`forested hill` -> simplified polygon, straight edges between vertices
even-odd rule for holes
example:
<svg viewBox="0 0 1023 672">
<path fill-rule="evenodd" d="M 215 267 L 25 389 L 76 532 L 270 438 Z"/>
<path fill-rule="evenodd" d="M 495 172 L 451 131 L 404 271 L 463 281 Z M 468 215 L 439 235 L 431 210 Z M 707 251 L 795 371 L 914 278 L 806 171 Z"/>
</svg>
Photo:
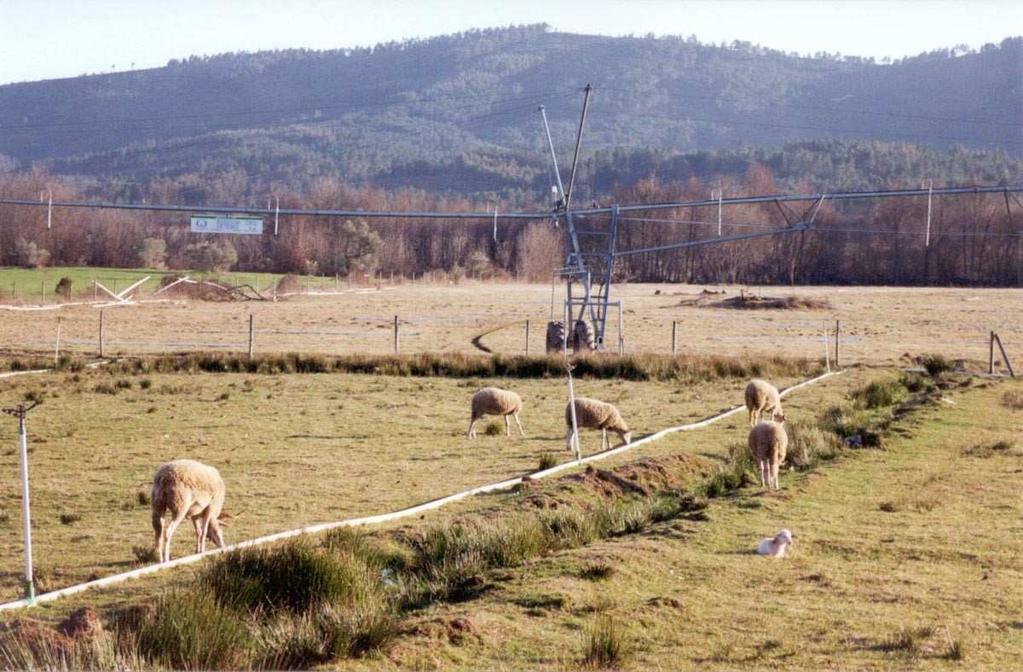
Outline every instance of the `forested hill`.
<svg viewBox="0 0 1023 672">
<path fill-rule="evenodd" d="M 584 148 L 593 171 L 599 170 L 597 155 L 625 157 L 654 150 L 659 170 L 678 153 L 749 147 L 776 149 L 787 143 L 828 148 L 833 140 L 897 143 L 943 152 L 954 145 L 1023 158 L 1023 38 L 1011 38 L 977 51 L 945 50 L 888 63 L 831 54 L 802 57 L 740 43 L 724 46 L 703 45 L 692 38 L 617 38 L 555 33 L 543 25 L 479 31 L 362 49 L 294 50 L 187 58 L 156 69 L 0 86 L 0 155 L 0 168 L 43 162 L 52 172 L 144 183 L 154 177 L 234 172 L 247 185 L 277 183 L 299 189 L 323 175 L 384 185 L 468 192 L 529 193 L 548 183 L 547 164 L 537 104 L 545 104 L 562 162 L 568 161 L 586 83 L 595 85 Z M 622 166 L 604 166 L 607 176 Z"/>
</svg>

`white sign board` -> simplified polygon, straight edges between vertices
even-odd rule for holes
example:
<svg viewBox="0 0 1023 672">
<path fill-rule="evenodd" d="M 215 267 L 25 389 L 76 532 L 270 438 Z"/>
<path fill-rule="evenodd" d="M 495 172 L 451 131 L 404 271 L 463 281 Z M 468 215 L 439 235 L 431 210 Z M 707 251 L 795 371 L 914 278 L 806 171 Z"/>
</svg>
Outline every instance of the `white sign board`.
<svg viewBox="0 0 1023 672">
<path fill-rule="evenodd" d="M 263 231 L 263 219 L 255 217 L 230 217 L 211 215 L 192 215 L 190 231 L 194 233 L 246 234 L 253 235 L 261 235 Z"/>
</svg>

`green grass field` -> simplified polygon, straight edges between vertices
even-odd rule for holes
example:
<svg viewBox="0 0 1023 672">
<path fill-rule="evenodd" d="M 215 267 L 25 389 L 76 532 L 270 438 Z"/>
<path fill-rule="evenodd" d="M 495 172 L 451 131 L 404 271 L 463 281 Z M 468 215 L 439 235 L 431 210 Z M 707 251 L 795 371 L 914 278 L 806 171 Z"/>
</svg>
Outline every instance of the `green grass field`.
<svg viewBox="0 0 1023 672">
<path fill-rule="evenodd" d="M 188 275 L 194 278 L 207 277 L 215 278 L 231 284 L 249 284 L 261 291 L 278 282 L 284 275 L 279 273 L 233 272 L 221 272 L 210 274 L 197 271 L 181 270 L 130 269 L 95 267 L 46 267 L 42 268 L 0 267 L 0 300 L 7 301 L 17 299 L 26 303 L 39 302 L 41 297 L 47 303 L 55 302 L 60 298 L 54 293 L 58 282 L 66 276 L 72 283 L 72 298 L 91 298 L 93 294 L 93 281 L 99 282 L 112 291 L 117 292 L 144 278 L 150 277 L 140 288 L 147 294 L 157 290 L 163 277 L 167 275 Z M 300 285 L 312 289 L 334 289 L 336 279 L 310 276 L 296 276 Z M 99 298 L 105 297 L 100 291 Z"/>
<path fill-rule="evenodd" d="M 786 472 L 778 494 L 753 486 L 706 502 L 706 508 L 587 545 L 547 554 L 486 574 L 486 591 L 466 601 L 438 602 L 404 613 L 394 642 L 365 658 L 333 659 L 330 665 L 344 669 L 579 669 L 594 628 L 613 622 L 623 669 L 1000 669 L 1023 654 L 1019 481 L 1023 468 L 1023 411 L 1001 403 L 1009 395 L 1023 396 L 1023 384 L 960 377 L 943 384 L 938 398 L 890 425 L 882 449 L 849 450 L 809 472 Z M 243 513 L 228 531 L 229 542 L 328 520 L 381 512 L 536 469 L 544 452 L 565 460 L 562 423 L 563 381 L 396 377 L 341 374 L 126 374 L 117 370 L 90 370 L 0 379 L 3 406 L 27 397 L 44 401 L 30 419 L 35 548 L 40 588 L 48 589 L 130 569 L 152 542 L 145 493 L 155 466 L 173 457 L 193 457 L 218 466 L 228 485 L 227 510 Z M 578 380 L 577 392 L 616 402 L 639 435 L 697 419 L 739 402 L 745 379 L 725 378 L 702 383 Z M 703 430 L 677 434 L 598 464 L 628 481 L 651 469 L 679 470 L 674 483 L 699 491 L 705 474 L 746 440 L 746 418 L 740 413 Z M 413 540 L 430 526 L 529 511 L 527 501 L 571 501 L 573 489 L 594 484 L 587 475 L 467 500 L 423 517 L 385 527 Z M 15 424 L 0 423 L 0 476 L 0 599 L 18 598 L 21 557 Z M 27 613 L 53 623 L 85 603 L 106 613 L 193 586 L 202 563 L 41 606 Z M 512 387 L 524 395 L 526 439 L 487 435 L 485 423 L 476 442 L 464 438 L 470 394 L 485 383 Z M 898 378 L 891 369 L 854 368 L 789 396 L 785 403 L 788 420 L 807 423 L 835 405 L 856 406 L 850 392 Z M 790 558 L 773 562 L 751 554 L 757 541 L 784 526 L 798 539 Z M 176 536 L 175 557 L 188 552 L 193 542 L 190 528 Z M 891 400 L 877 393 L 878 410 L 862 409 L 864 417 L 883 417 Z M 598 435 L 583 433 L 584 453 L 597 449 Z"/>
</svg>

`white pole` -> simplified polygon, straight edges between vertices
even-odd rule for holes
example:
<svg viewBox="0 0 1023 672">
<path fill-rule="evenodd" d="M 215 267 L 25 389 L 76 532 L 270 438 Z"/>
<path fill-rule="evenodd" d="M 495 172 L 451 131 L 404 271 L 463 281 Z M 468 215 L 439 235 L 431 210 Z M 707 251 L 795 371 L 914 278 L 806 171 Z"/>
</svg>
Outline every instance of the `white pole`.
<svg viewBox="0 0 1023 672">
<path fill-rule="evenodd" d="M 573 368 L 569 362 L 566 367 L 568 375 L 568 385 L 570 414 L 572 423 L 572 432 L 570 442 L 571 448 L 574 452 L 578 462 L 582 459 L 578 432 L 578 428 L 575 404 L 574 403 L 574 389 L 572 375 L 571 373 Z"/>
<path fill-rule="evenodd" d="M 619 355 L 624 355 L 624 331 L 623 308 L 622 301 L 618 300 L 618 331 L 619 351 Z"/>
<path fill-rule="evenodd" d="M 723 189 L 718 189 L 718 209 L 717 213 L 718 235 L 719 237 L 722 236 L 722 207 Z"/>
<path fill-rule="evenodd" d="M 52 225 L 52 192 L 49 187 L 47 187 L 48 195 L 48 200 L 47 223 L 47 230 L 50 230 Z"/>
<path fill-rule="evenodd" d="M 563 331 L 562 353 L 567 357 L 567 347 L 569 339 L 569 322 L 571 314 L 571 309 L 568 301 L 566 298 L 564 309 L 564 321 L 565 327 Z"/>
<path fill-rule="evenodd" d="M 28 468 L 27 445 L 27 434 L 25 422 L 26 407 L 22 406 L 17 409 L 19 422 L 20 472 L 22 484 L 22 509 L 24 544 L 24 560 L 25 594 L 27 599 L 32 603 L 35 598 L 35 594 L 32 564 L 31 530 L 30 513 Z"/>
<path fill-rule="evenodd" d="M 55 354 L 55 358 L 54 362 L 55 366 L 59 365 L 60 342 L 61 336 L 62 318 L 58 317 L 57 332 L 56 339 Z"/>
<path fill-rule="evenodd" d="M 926 224 L 925 247 L 929 247 L 930 232 L 931 224 L 932 202 L 933 180 L 930 179 L 928 189 L 927 215 Z"/>
<path fill-rule="evenodd" d="M 827 371 L 830 372 L 831 371 L 830 360 L 830 352 L 828 338 L 828 331 L 825 323 L 822 333 L 824 349 L 826 364 Z"/>
<path fill-rule="evenodd" d="M 494 243 L 498 243 L 497 229 L 498 211 L 496 204 L 494 209 L 493 228 L 493 239 Z"/>
<path fill-rule="evenodd" d="M 279 197 L 275 195 L 275 207 L 274 230 L 274 235 L 278 237 L 279 227 Z"/>
</svg>

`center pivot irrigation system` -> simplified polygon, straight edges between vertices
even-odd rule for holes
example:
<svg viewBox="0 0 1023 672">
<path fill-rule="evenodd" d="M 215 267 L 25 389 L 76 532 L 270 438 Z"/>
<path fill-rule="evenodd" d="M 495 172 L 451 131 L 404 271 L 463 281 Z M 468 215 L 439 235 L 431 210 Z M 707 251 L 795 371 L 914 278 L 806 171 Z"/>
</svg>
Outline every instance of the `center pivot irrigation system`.
<svg viewBox="0 0 1023 672">
<path fill-rule="evenodd" d="M 928 199 L 925 246 L 930 244 L 931 199 L 934 195 L 1003 194 L 1007 211 L 1011 219 L 1010 197 L 1023 208 L 1017 194 L 1023 191 L 1022 187 L 956 187 L 844 192 L 794 195 L 760 195 L 724 199 L 719 188 L 716 198 L 687 201 L 574 208 L 572 201 L 585 122 L 593 87 L 586 85 L 567 189 L 563 185 L 544 105 L 539 107 L 556 183 L 552 187 L 554 208 L 545 212 L 507 212 L 384 211 L 280 208 L 278 198 L 271 209 L 269 200 L 266 208 L 137 204 L 52 200 L 52 192 L 46 200 L 0 199 L 0 205 L 47 207 L 47 230 L 53 225 L 53 208 L 107 209 L 191 213 L 193 233 L 262 234 L 263 218 L 273 216 L 273 236 L 280 235 L 280 216 L 301 217 L 344 217 L 390 219 L 436 219 L 494 221 L 495 239 L 498 219 L 509 221 L 547 221 L 558 227 L 564 225 L 565 263 L 553 273 L 565 283 L 562 319 L 555 319 L 555 301 L 552 293 L 551 316 L 547 326 L 546 347 L 548 352 L 605 350 L 606 324 L 610 307 L 618 308 L 618 348 L 622 351 L 622 300 L 612 301 L 612 288 L 616 260 L 626 256 L 661 252 L 798 233 L 817 230 L 814 223 L 824 201 L 922 196 Z M 623 215 L 627 213 L 717 206 L 717 236 L 622 251 L 618 246 L 618 227 L 634 219 Z M 786 225 L 747 233 L 722 235 L 722 207 L 747 204 L 775 204 L 786 220 Z M 1023 285 L 1023 227 L 1015 233 L 993 234 L 1016 240 Z M 805 209 L 794 218 L 782 203 L 801 203 Z"/>
<path fill-rule="evenodd" d="M 642 205 L 616 205 L 573 210 L 571 206 L 580 149 L 592 88 L 587 83 L 575 142 L 568 188 L 564 188 L 544 106 L 539 108 L 550 153 L 556 184 L 552 188 L 556 203 L 552 218 L 556 224 L 565 222 L 565 264 L 554 273 L 565 280 L 564 321 L 555 320 L 553 298 L 547 332 L 547 351 L 567 351 L 604 350 L 608 311 L 611 306 L 618 308 L 619 330 L 619 351 L 623 351 L 622 320 L 622 302 L 610 300 L 615 260 L 625 256 L 690 248 L 751 239 L 805 232 L 813 228 L 816 217 L 825 200 L 844 200 L 856 198 L 927 196 L 927 245 L 929 243 L 932 195 L 987 193 L 1003 193 L 1007 210 L 1011 218 L 1010 193 L 1019 205 L 1015 195 L 1023 189 L 1002 187 L 973 187 L 857 192 L 792 196 L 766 195 L 724 199 L 719 189 L 717 199 Z M 618 233 L 622 213 L 715 205 L 718 209 L 718 231 L 716 237 L 628 250 L 617 249 Z M 721 214 L 722 205 L 754 204 L 775 203 L 787 221 L 786 226 L 755 232 L 723 236 Z M 796 201 L 809 204 L 795 222 L 780 204 Z M 1015 234 L 1023 267 L 1023 228 Z"/>
</svg>

